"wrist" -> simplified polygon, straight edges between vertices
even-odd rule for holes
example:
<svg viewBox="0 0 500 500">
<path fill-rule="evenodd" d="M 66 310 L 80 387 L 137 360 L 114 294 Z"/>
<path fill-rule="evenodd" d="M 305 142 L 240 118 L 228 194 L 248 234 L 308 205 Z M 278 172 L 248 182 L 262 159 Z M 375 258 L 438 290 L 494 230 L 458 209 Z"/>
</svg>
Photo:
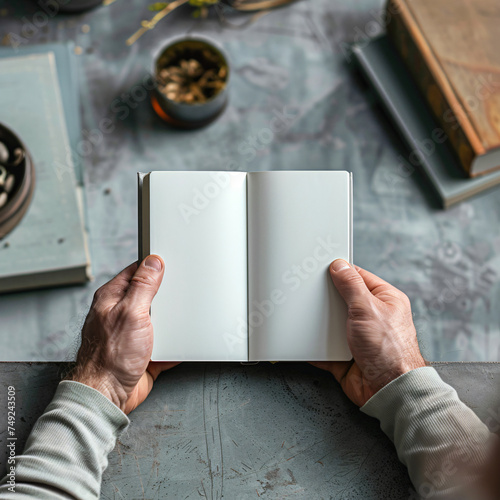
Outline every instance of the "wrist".
<svg viewBox="0 0 500 500">
<path fill-rule="evenodd" d="M 374 394 L 397 378 L 415 369 L 427 366 L 429 365 L 418 351 L 418 354 L 413 354 L 409 356 L 401 358 L 398 363 L 395 364 L 382 376 L 373 381 L 370 385 Z"/>
<path fill-rule="evenodd" d="M 122 387 L 111 374 L 107 374 L 103 370 L 99 370 L 91 364 L 84 366 L 77 364 L 70 374 L 63 379 L 66 380 L 75 381 L 84 384 L 97 390 L 123 411 L 125 407 L 128 397 L 125 390 Z"/>
</svg>

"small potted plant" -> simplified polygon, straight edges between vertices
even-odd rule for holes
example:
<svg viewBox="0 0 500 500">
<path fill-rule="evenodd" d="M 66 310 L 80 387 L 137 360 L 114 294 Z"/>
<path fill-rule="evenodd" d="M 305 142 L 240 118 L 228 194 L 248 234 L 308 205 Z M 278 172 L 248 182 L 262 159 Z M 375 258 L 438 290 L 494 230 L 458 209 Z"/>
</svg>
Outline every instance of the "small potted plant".
<svg viewBox="0 0 500 500">
<path fill-rule="evenodd" d="M 161 49 L 155 59 L 153 71 L 155 85 L 151 97 L 153 107 L 158 115 L 167 122 L 180 127 L 189 128 L 195 128 L 203 126 L 214 120 L 224 110 L 228 97 L 227 88 L 229 81 L 229 64 L 227 58 L 221 49 L 207 39 L 199 37 L 193 37 L 174 40 L 165 47 Z"/>
</svg>

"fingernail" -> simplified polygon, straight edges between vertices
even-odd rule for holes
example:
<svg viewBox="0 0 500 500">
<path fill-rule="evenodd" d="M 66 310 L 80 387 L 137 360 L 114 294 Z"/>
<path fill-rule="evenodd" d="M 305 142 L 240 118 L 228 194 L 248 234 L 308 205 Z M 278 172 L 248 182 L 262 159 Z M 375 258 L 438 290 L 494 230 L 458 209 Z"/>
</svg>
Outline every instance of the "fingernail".
<svg viewBox="0 0 500 500">
<path fill-rule="evenodd" d="M 340 271 L 351 267 L 345 260 L 341 259 L 337 259 L 331 264 L 331 268 L 334 272 L 338 272 Z"/>
<path fill-rule="evenodd" d="M 162 267 L 162 262 L 155 256 L 148 256 L 146 259 L 145 263 L 145 267 L 152 269 L 156 271 L 161 271 Z"/>
</svg>

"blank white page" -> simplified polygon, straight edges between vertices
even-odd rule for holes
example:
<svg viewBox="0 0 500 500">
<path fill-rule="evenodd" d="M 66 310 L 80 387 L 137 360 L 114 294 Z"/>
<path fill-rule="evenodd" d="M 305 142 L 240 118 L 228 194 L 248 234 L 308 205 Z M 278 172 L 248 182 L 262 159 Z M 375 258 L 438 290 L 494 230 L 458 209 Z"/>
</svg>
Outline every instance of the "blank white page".
<svg viewBox="0 0 500 500">
<path fill-rule="evenodd" d="M 154 172 L 150 173 L 150 253 L 159 255 L 165 260 L 165 273 L 161 287 L 152 304 L 151 314 L 154 330 L 153 360 L 192 361 L 248 361 L 248 347 L 246 327 L 247 309 L 246 173 L 210 172 Z"/>
<path fill-rule="evenodd" d="M 332 283 L 328 270 L 329 265 L 336 257 L 351 261 L 351 186 L 350 173 L 343 171 L 276 171 L 249 173 L 248 179 L 249 325 L 249 360 L 311 361 L 316 360 L 350 360 L 351 356 L 346 339 L 347 307 Z"/>
</svg>

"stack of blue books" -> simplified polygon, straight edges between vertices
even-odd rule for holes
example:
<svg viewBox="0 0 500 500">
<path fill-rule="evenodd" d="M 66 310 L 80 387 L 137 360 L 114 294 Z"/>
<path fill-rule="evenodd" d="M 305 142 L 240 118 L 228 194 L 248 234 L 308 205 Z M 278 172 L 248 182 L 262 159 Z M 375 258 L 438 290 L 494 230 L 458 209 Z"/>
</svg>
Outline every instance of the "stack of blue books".
<svg viewBox="0 0 500 500">
<path fill-rule="evenodd" d="M 420 169 L 428 179 L 439 199 L 443 208 L 447 208 L 470 197 L 500 184 L 500 170 L 487 174 L 471 178 L 466 175 L 448 141 L 444 141 L 440 138 L 433 139 L 435 132 L 440 130 L 440 126 L 435 119 L 427 103 L 399 55 L 385 35 L 353 46 L 353 53 L 362 71 L 379 96 L 385 109 L 408 147 L 405 160 L 410 168 Z"/>
</svg>

